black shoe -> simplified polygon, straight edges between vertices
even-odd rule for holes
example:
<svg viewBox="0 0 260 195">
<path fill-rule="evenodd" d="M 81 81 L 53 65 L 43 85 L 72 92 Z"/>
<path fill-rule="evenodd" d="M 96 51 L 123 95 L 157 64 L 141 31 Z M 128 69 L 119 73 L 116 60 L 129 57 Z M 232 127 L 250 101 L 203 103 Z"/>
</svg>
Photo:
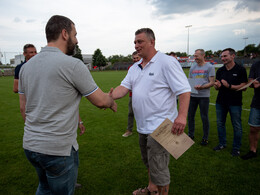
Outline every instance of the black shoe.
<svg viewBox="0 0 260 195">
<path fill-rule="evenodd" d="M 244 160 L 246 160 L 257 157 L 257 153 L 252 151 L 249 151 L 248 153 L 240 157 Z"/>
<path fill-rule="evenodd" d="M 240 151 L 238 150 L 232 150 L 231 155 L 234 157 L 240 156 Z"/>
<path fill-rule="evenodd" d="M 215 151 L 220 151 L 224 149 L 225 148 L 227 147 L 222 145 L 218 145 L 212 149 Z"/>
<path fill-rule="evenodd" d="M 203 146 L 206 146 L 208 144 L 208 140 L 204 139 L 203 138 L 200 144 Z"/>
</svg>

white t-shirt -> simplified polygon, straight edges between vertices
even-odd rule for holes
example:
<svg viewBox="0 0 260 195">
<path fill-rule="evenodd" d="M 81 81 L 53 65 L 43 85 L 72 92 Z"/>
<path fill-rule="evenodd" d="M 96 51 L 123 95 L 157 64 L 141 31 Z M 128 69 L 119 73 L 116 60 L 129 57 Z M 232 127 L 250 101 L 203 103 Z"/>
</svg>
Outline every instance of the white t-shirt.
<svg viewBox="0 0 260 195">
<path fill-rule="evenodd" d="M 132 100 L 132 104 L 135 117 L 137 125 L 137 132 L 144 134 L 149 134 L 153 132 L 167 117 L 172 121 L 174 121 L 178 114 L 177 110 L 177 106 L 176 97 L 181 94 L 191 91 L 187 78 L 182 69 L 178 61 L 174 58 L 158 51 L 154 57 L 150 61 L 146 66 L 142 69 L 140 64 L 136 63 L 129 69 L 128 73 L 124 79 L 121 83 L 121 86 L 125 87 L 133 92 Z"/>
</svg>

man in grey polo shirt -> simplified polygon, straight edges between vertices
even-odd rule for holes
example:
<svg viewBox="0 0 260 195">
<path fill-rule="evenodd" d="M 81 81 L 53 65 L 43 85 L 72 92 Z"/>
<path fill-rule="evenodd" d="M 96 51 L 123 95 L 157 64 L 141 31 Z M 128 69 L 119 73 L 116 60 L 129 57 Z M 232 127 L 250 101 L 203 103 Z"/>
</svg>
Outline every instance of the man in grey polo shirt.
<svg viewBox="0 0 260 195">
<path fill-rule="evenodd" d="M 173 122 L 172 133 L 182 134 L 186 125 L 186 120 L 188 109 L 191 90 L 186 76 L 183 71 L 178 61 L 172 57 L 155 50 L 155 37 L 153 31 L 148 28 L 143 28 L 136 31 L 135 36 L 135 48 L 139 55 L 142 59 L 130 68 L 126 76 L 119 86 L 113 91 L 112 96 L 114 99 L 118 99 L 126 95 L 131 90 L 133 91 L 132 102 L 133 109 L 139 135 L 139 144 L 143 161 L 148 170 L 149 178 L 149 183 L 147 188 L 135 190 L 132 194 L 136 195 L 143 194 L 168 195 L 170 180 L 170 174 L 168 166 L 169 162 L 169 153 L 149 135 L 168 117 Z M 179 96 L 179 111 L 177 111 L 177 104 L 176 97 Z"/>
<path fill-rule="evenodd" d="M 110 108 L 115 112 L 117 109 L 117 105 L 109 95 L 102 92 L 95 83 L 89 71 L 83 63 L 78 59 L 71 57 L 78 42 L 76 36 L 77 34 L 74 23 L 67 17 L 55 15 L 50 18 L 45 29 L 48 45 L 42 49 L 40 53 L 23 66 L 20 73 L 19 85 L 20 107 L 21 113 L 25 122 L 23 142 L 23 148 L 28 159 L 35 168 L 39 178 L 39 185 L 36 194 L 73 194 L 77 178 L 78 168 L 78 154 L 77 131 L 79 119 L 79 104 L 82 96 L 85 96 L 91 103 L 100 108 Z"/>
</svg>

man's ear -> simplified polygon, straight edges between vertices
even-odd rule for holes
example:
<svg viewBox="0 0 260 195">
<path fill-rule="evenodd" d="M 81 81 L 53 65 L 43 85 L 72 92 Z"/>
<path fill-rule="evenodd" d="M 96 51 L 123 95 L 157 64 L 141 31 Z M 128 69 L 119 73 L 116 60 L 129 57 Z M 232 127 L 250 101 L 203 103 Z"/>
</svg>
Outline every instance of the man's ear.
<svg viewBox="0 0 260 195">
<path fill-rule="evenodd" d="M 63 40 L 68 40 L 69 36 L 68 31 L 67 33 L 66 29 L 62 29 L 61 34 Z"/>
</svg>

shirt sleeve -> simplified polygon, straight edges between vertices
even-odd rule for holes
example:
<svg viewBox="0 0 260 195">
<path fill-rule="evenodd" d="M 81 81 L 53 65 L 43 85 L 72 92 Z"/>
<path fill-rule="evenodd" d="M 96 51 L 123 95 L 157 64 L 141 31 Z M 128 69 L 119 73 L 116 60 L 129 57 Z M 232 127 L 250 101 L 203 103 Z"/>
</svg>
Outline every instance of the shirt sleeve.
<svg viewBox="0 0 260 195">
<path fill-rule="evenodd" d="M 171 89 L 177 96 L 183 93 L 190 92 L 191 90 L 188 80 L 181 66 L 177 60 L 169 60 L 169 62 L 165 64 L 164 73 L 165 77 Z"/>
<path fill-rule="evenodd" d="M 93 79 L 93 78 L 88 69 L 81 61 L 77 61 L 79 62 L 75 64 L 74 70 L 72 76 L 72 81 L 74 86 L 83 96 L 87 96 L 91 94 L 98 89 L 98 87 Z"/>
<path fill-rule="evenodd" d="M 210 65 L 209 76 L 210 77 L 216 76 L 215 75 L 215 67 L 212 65 Z"/>
<path fill-rule="evenodd" d="M 122 86 L 130 90 L 132 90 L 132 84 L 131 75 L 134 70 L 134 68 L 132 65 L 129 69 L 127 74 L 121 83 L 121 87 Z"/>
</svg>

